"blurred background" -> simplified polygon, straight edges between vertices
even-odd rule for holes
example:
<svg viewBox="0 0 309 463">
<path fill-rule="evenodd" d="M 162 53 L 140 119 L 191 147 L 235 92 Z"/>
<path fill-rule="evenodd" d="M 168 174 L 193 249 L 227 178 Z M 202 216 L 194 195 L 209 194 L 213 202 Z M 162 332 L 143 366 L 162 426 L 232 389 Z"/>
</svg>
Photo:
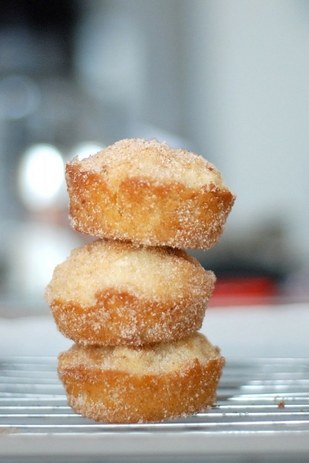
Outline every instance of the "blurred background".
<svg viewBox="0 0 309 463">
<path fill-rule="evenodd" d="M 86 156 L 119 139 L 127 137 L 156 138 L 176 147 L 184 147 L 203 155 L 221 170 L 225 181 L 238 197 L 219 245 L 211 251 L 195 253 L 206 268 L 212 268 L 218 275 L 218 285 L 212 304 L 246 303 L 250 301 L 309 300 L 309 280 L 308 200 L 309 194 L 309 1 L 300 0 L 92 0 L 85 2 L 74 0 L 5 0 L 1 4 L 0 25 L 0 316 L 49 312 L 42 294 L 55 266 L 66 258 L 72 248 L 84 242 L 85 238 L 70 229 L 67 217 L 68 200 L 64 180 L 64 163 L 75 155 Z"/>
</svg>

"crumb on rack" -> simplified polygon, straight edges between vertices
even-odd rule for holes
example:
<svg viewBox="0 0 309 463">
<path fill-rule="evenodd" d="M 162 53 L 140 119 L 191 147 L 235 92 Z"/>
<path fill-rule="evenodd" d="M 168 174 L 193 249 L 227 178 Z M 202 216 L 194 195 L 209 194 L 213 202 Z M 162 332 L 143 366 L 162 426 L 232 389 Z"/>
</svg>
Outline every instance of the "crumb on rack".
<svg viewBox="0 0 309 463">
<path fill-rule="evenodd" d="M 277 404 L 277 407 L 280 409 L 284 409 L 285 407 L 285 402 L 284 400 L 280 400 Z"/>
</svg>

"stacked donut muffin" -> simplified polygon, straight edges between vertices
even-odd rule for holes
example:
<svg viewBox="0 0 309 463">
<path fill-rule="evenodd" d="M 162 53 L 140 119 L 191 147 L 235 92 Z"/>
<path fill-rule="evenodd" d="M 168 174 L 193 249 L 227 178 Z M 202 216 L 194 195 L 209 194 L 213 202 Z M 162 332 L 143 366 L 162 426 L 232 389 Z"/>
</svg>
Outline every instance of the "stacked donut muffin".
<svg viewBox="0 0 309 463">
<path fill-rule="evenodd" d="M 66 177 L 70 202 L 70 218 L 74 229 L 97 239 L 73 251 L 66 261 L 56 267 L 51 281 L 46 290 L 46 297 L 59 330 L 76 343 L 69 350 L 59 355 L 58 372 L 66 390 L 69 404 L 76 411 L 97 421 L 121 423 L 157 421 L 198 412 L 213 404 L 224 361 L 219 350 L 197 331 L 201 327 L 207 305 L 215 284 L 215 274 L 204 269 L 195 258 L 188 255 L 183 249 L 188 248 L 208 249 L 218 241 L 235 198 L 223 182 L 220 174 L 215 167 L 200 156 L 153 140 L 130 139 L 120 141 L 84 160 L 74 159 L 66 165 Z"/>
</svg>

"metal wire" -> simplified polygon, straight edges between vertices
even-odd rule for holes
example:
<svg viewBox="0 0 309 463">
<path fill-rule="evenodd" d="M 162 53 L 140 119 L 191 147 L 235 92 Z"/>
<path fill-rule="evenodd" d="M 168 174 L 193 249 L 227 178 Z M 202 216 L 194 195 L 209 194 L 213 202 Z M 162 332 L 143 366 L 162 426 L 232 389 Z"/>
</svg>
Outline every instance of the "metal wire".
<svg viewBox="0 0 309 463">
<path fill-rule="evenodd" d="M 154 436 L 158 433 L 170 433 L 174 435 L 219 437 L 219 445 L 229 435 L 245 436 L 250 435 L 295 436 L 304 436 L 302 451 L 306 450 L 304 442 L 309 442 L 309 359 L 264 359 L 242 362 L 227 362 L 218 391 L 217 404 L 205 413 L 201 413 L 194 416 L 161 423 L 121 425 L 95 423 L 76 414 L 68 407 L 63 388 L 56 375 L 56 360 L 52 358 L 26 358 L 0 359 L 0 438 L 15 436 L 37 436 L 41 435 L 58 436 L 77 436 L 110 435 L 127 436 L 141 433 L 145 436 Z"/>
<path fill-rule="evenodd" d="M 309 432 L 309 361 L 304 359 L 257 360 L 253 362 L 235 363 L 231 362 L 226 365 L 218 392 L 217 405 L 209 411 L 184 419 L 161 423 L 124 425 L 99 424 L 83 418 L 73 412 L 67 405 L 63 388 L 57 377 L 55 360 L 50 358 L 16 358 L 0 361 L 0 433 L 4 428 L 7 432 L 11 429 L 16 433 L 33 433 L 45 431 L 56 433 L 70 432 L 83 433 L 118 431 L 153 431 L 167 429 L 182 431 L 223 432 L 274 431 L 286 430 L 290 432 L 303 431 Z"/>
</svg>

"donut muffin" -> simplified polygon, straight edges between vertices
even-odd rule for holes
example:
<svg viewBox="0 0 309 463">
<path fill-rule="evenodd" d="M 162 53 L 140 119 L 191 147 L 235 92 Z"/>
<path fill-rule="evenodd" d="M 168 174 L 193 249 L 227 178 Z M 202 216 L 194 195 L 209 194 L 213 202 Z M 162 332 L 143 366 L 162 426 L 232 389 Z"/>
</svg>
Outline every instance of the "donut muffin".
<svg viewBox="0 0 309 463">
<path fill-rule="evenodd" d="M 59 355 L 58 370 L 59 376 L 65 387 L 69 404 L 77 412 L 87 417 L 98 421 L 112 423 L 126 423 L 159 421 L 202 411 L 213 404 L 216 398 L 216 390 L 224 362 L 218 349 L 212 346 L 202 334 L 196 334 L 192 336 L 173 343 L 136 348 L 122 347 L 88 347 L 75 345 L 68 351 Z"/>
<path fill-rule="evenodd" d="M 148 141 L 141 139 L 124 139 L 83 160 L 74 159 L 66 165 L 66 178 L 70 202 L 70 218 L 73 229 L 100 238 L 125 240 L 148 246 L 168 246 L 178 248 L 195 248 L 208 249 L 216 243 L 222 233 L 224 224 L 234 202 L 234 196 L 224 184 L 219 171 L 210 163 L 200 156 L 184 150 L 171 148 L 166 144 L 154 140 Z"/>
<path fill-rule="evenodd" d="M 104 240 L 98 240 L 74 250 L 66 261 L 56 267 L 51 281 L 46 290 L 46 299 L 51 308 L 57 326 L 64 335 L 78 343 L 106 346 L 125 345 L 135 346 L 160 342 L 168 342 L 188 336 L 201 327 L 208 300 L 212 293 L 216 276 L 210 271 L 204 270 L 197 260 L 183 251 L 169 248 L 148 248 L 134 246 L 130 243 Z"/>
</svg>

